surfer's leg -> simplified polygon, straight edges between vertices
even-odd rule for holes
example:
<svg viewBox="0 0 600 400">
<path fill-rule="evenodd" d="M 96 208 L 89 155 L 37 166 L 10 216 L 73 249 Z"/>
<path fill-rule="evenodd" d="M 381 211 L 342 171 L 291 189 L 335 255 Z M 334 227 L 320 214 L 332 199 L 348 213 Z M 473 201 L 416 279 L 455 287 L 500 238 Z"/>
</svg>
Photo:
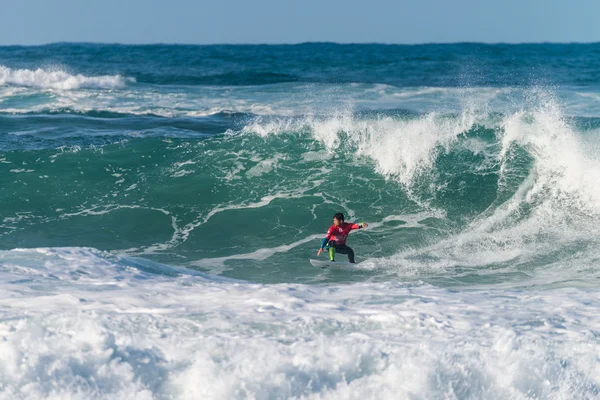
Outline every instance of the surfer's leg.
<svg viewBox="0 0 600 400">
<path fill-rule="evenodd" d="M 335 253 L 336 251 L 335 246 L 328 246 L 329 255 L 330 259 L 330 261 L 335 261 Z"/>
<path fill-rule="evenodd" d="M 353 249 L 345 245 L 348 257 L 350 263 L 355 263 L 355 258 Z"/>
<path fill-rule="evenodd" d="M 336 251 L 341 254 L 347 254 L 350 263 L 354 263 L 354 254 L 353 249 L 344 244 L 345 245 L 336 245 Z"/>
</svg>

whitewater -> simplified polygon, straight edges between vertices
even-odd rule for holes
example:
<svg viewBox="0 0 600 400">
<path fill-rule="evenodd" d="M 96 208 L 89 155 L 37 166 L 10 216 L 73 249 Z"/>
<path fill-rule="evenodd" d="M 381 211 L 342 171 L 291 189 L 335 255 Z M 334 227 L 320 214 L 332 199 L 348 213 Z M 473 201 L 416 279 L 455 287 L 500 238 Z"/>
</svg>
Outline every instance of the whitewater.
<svg viewBox="0 0 600 400">
<path fill-rule="evenodd" d="M 337 45 L 324 43 L 290 46 L 143 46 L 60 44 L 35 47 L 0 47 L 0 399 L 508 399 L 590 399 L 600 396 L 600 138 L 600 85 L 596 82 L 598 45 L 431 45 L 419 46 Z M 346 270 L 321 270 L 310 266 L 333 214 L 341 211 L 351 220 L 370 224 L 348 238 L 360 264 Z"/>
</svg>

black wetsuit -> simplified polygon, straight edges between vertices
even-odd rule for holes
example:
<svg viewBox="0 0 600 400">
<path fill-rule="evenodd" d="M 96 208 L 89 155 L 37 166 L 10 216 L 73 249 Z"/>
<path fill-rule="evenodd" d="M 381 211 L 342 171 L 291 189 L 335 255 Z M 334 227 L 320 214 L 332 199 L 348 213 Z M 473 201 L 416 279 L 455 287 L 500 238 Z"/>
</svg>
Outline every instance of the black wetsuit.
<svg viewBox="0 0 600 400">
<path fill-rule="evenodd" d="M 348 256 L 348 259 L 350 263 L 355 263 L 355 258 L 353 249 L 348 246 L 345 244 L 338 244 L 334 241 L 330 241 L 328 245 L 335 248 L 336 253 L 345 254 Z"/>
</svg>

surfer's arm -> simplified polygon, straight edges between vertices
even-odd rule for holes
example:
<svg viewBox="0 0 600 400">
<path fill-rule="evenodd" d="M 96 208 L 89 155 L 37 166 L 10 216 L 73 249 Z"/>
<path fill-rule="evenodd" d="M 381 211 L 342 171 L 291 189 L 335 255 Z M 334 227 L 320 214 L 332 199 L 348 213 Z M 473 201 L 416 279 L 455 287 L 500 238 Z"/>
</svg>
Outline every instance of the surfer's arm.
<svg viewBox="0 0 600 400">
<path fill-rule="evenodd" d="M 319 256 L 322 252 L 326 246 L 329 241 L 329 235 L 323 239 L 322 244 L 317 253 L 317 256 Z"/>
<path fill-rule="evenodd" d="M 358 224 L 352 224 L 351 226 L 351 230 L 366 228 L 369 225 L 366 223 L 360 223 Z"/>
<path fill-rule="evenodd" d="M 331 229 L 329 229 L 325 237 L 322 241 L 321 247 L 319 249 L 317 255 L 320 255 L 328 243 L 332 235 Z"/>
<path fill-rule="evenodd" d="M 327 244 L 333 235 L 331 229 L 331 227 L 326 234 L 325 238 L 322 241 L 321 250 L 325 248 Z"/>
</svg>

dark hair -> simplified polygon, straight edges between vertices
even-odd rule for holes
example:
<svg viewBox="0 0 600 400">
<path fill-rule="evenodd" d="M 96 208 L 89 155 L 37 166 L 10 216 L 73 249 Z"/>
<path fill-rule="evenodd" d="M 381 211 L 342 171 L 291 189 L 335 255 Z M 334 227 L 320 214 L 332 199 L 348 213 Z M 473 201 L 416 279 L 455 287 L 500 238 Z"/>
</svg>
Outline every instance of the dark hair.
<svg viewBox="0 0 600 400">
<path fill-rule="evenodd" d="M 336 213 L 333 218 L 334 218 L 342 222 L 344 222 L 344 217 L 343 213 Z"/>
</svg>

